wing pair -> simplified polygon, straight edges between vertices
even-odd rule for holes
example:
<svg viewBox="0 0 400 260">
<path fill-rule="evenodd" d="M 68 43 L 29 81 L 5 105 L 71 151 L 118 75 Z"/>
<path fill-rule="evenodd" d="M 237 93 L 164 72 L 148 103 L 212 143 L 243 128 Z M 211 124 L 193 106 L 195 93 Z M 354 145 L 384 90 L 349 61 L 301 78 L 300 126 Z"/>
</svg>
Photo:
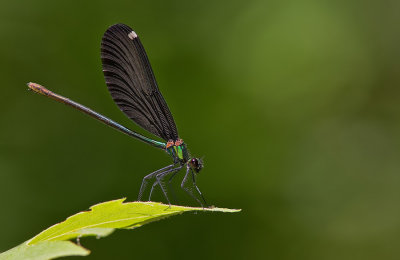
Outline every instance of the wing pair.
<svg viewBox="0 0 400 260">
<path fill-rule="evenodd" d="M 178 138 L 178 132 L 174 120 L 166 103 L 158 88 L 152 69 L 144 49 L 137 35 L 129 26 L 122 24 L 117 24 L 110 27 L 105 33 L 102 39 L 101 48 L 101 56 L 105 80 L 112 97 L 114 101 L 118 106 L 127 116 L 144 129 L 167 141 L 170 140 L 176 141 Z"/>
</svg>

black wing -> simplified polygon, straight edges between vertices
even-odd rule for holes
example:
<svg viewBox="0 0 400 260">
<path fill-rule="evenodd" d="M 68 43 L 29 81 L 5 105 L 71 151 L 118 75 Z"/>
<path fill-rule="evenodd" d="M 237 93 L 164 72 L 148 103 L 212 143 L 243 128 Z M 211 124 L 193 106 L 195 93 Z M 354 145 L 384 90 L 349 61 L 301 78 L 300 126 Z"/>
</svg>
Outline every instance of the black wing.
<svg viewBox="0 0 400 260">
<path fill-rule="evenodd" d="M 166 103 L 158 88 L 152 69 L 144 49 L 137 35 L 129 26 L 122 24 L 117 24 L 110 27 L 105 33 L 102 39 L 101 48 L 101 56 L 105 80 L 112 97 L 114 101 L 118 106 L 129 118 L 148 131 L 166 140 L 178 140 L 178 132 L 174 120 Z"/>
</svg>

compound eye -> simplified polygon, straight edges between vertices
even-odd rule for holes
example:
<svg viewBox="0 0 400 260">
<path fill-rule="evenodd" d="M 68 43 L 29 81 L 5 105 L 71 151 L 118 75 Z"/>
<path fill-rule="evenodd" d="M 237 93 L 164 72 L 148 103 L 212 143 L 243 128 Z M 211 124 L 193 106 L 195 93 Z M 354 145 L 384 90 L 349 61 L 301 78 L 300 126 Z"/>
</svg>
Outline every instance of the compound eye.
<svg viewBox="0 0 400 260">
<path fill-rule="evenodd" d="M 196 158 L 192 158 L 191 161 L 191 165 L 192 163 L 193 167 L 198 168 L 199 164 L 198 160 Z"/>
</svg>

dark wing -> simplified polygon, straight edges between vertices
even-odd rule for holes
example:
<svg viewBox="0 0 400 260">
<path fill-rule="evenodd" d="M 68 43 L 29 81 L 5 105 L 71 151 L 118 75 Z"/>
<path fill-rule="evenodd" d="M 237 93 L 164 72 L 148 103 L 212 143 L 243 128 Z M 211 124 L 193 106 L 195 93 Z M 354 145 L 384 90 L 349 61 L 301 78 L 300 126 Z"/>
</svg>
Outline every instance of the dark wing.
<svg viewBox="0 0 400 260">
<path fill-rule="evenodd" d="M 144 49 L 136 33 L 129 26 L 122 24 L 117 24 L 110 27 L 105 33 L 102 39 L 101 48 L 101 56 L 105 80 L 112 97 L 114 101 L 118 106 L 129 118 L 148 131 L 166 140 L 178 140 L 178 132 L 174 120 L 166 103 L 158 88 L 152 69 Z"/>
</svg>

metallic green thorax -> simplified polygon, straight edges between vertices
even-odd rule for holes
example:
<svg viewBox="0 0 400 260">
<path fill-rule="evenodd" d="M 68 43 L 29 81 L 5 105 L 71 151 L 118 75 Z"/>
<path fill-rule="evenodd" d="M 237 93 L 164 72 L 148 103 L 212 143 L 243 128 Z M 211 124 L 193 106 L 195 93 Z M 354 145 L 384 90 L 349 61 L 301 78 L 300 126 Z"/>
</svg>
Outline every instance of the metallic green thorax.
<svg viewBox="0 0 400 260">
<path fill-rule="evenodd" d="M 189 159 L 189 154 L 185 143 L 180 144 L 182 145 L 177 146 L 173 145 L 167 148 L 166 149 L 169 154 L 173 157 L 175 163 L 181 162 L 182 163 L 186 163 Z"/>
</svg>

